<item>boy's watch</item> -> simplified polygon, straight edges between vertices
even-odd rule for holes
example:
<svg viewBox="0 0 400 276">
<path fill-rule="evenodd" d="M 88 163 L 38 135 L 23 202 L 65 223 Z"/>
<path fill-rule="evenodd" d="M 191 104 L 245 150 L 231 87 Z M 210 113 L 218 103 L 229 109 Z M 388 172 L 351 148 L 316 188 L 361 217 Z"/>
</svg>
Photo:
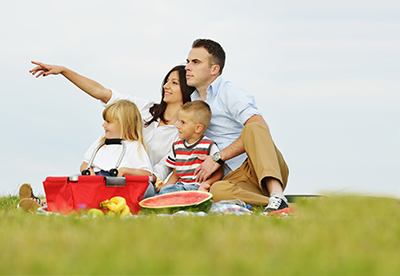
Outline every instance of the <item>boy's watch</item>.
<svg viewBox="0 0 400 276">
<path fill-rule="evenodd" d="M 221 159 L 221 155 L 220 152 L 217 152 L 213 154 L 212 157 L 213 161 L 217 163 L 222 166 L 223 166 L 225 162 L 223 162 L 225 161 Z"/>
</svg>

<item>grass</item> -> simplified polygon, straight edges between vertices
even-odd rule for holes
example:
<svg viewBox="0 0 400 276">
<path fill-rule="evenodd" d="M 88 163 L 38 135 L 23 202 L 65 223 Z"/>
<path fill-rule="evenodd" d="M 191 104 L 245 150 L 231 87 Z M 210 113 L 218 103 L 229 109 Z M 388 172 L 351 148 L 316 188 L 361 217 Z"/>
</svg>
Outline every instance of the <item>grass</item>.
<svg viewBox="0 0 400 276">
<path fill-rule="evenodd" d="M 334 196 L 304 200 L 296 203 L 296 212 L 292 217 L 286 218 L 263 217 L 259 215 L 239 216 L 173 217 L 148 216 L 125 220 L 114 218 L 85 219 L 74 217 L 31 215 L 15 209 L 17 198 L 13 197 L 0 198 L 0 270 L 0 275 L 30 274 L 34 275 L 55 274 L 99 274 L 180 275 L 271 275 L 277 273 L 276 275 L 400 275 L 400 202 L 394 199 L 350 196 L 346 197 Z"/>
</svg>

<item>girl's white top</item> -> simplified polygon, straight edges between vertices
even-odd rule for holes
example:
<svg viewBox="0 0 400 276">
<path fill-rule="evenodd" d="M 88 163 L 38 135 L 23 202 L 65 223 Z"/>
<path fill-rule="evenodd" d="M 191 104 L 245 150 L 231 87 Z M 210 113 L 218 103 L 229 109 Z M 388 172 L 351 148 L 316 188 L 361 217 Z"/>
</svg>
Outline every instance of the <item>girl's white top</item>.
<svg viewBox="0 0 400 276">
<path fill-rule="evenodd" d="M 152 117 L 149 111 L 150 107 L 153 106 L 154 102 L 149 101 L 139 98 L 121 94 L 112 90 L 112 96 L 108 103 L 109 104 L 117 100 L 124 99 L 131 101 L 136 104 L 141 114 L 143 121 L 143 136 L 146 149 L 152 165 L 154 174 L 161 179 L 165 179 L 172 170 L 166 165 L 166 160 L 169 154 L 172 150 L 172 143 L 178 140 L 178 129 L 173 125 L 159 125 L 160 120 L 154 121 L 147 128 L 144 124 L 152 118 Z"/>
<path fill-rule="evenodd" d="M 124 167 L 126 168 L 141 169 L 152 172 L 152 166 L 149 158 L 142 144 L 136 141 L 127 141 L 125 140 L 121 142 L 125 144 L 125 153 L 119 166 L 119 168 Z M 121 155 L 124 146 L 117 144 L 112 144 L 110 145 L 103 145 L 98 151 L 95 156 L 92 166 L 95 172 L 102 170 L 108 171 L 116 167 L 116 165 Z M 84 161 L 88 164 L 93 154 L 100 142 L 101 136 L 92 144 L 86 152 L 84 156 Z"/>
</svg>

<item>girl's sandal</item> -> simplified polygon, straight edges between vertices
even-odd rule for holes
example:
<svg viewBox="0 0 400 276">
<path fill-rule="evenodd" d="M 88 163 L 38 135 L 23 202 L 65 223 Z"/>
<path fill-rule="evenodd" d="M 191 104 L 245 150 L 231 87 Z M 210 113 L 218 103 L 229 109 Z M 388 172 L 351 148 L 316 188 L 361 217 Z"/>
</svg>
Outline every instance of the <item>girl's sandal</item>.
<svg viewBox="0 0 400 276">
<path fill-rule="evenodd" d="M 27 212 L 34 213 L 41 205 L 33 198 L 24 198 L 20 200 L 18 206 L 20 208 Z"/>
<path fill-rule="evenodd" d="M 33 191 L 31 185 L 27 183 L 25 183 L 20 186 L 19 191 L 19 196 L 20 200 L 18 206 L 18 208 L 20 208 L 26 211 L 34 213 L 38 208 L 42 206 L 42 203 L 40 199 L 33 194 Z"/>
<path fill-rule="evenodd" d="M 34 197 L 32 188 L 30 184 L 26 183 L 25 183 L 21 185 L 19 189 L 19 196 L 20 200 L 27 198 L 32 198 Z"/>
</svg>

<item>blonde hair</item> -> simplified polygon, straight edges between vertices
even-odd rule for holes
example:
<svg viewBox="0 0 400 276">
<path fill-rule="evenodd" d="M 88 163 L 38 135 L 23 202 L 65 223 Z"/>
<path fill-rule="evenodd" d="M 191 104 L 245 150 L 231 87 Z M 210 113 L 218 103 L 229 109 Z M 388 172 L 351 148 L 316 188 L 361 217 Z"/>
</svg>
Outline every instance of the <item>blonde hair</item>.
<svg viewBox="0 0 400 276">
<path fill-rule="evenodd" d="M 133 102 L 126 100 L 118 100 L 109 105 L 107 105 L 102 114 L 104 120 L 108 122 L 114 122 L 118 123 L 122 133 L 122 139 L 126 140 L 135 141 L 139 141 L 144 146 L 143 135 L 143 127 L 142 118 L 140 113 L 137 107 Z M 105 140 L 105 136 L 103 139 Z"/>
<path fill-rule="evenodd" d="M 200 100 L 196 100 L 194 101 L 185 103 L 182 107 L 181 110 L 186 112 L 190 112 L 192 116 L 191 115 L 191 120 L 196 123 L 199 123 L 204 125 L 204 126 L 206 130 L 208 126 L 211 119 L 211 114 L 212 116 L 211 110 L 209 106 L 206 102 Z"/>
</svg>

